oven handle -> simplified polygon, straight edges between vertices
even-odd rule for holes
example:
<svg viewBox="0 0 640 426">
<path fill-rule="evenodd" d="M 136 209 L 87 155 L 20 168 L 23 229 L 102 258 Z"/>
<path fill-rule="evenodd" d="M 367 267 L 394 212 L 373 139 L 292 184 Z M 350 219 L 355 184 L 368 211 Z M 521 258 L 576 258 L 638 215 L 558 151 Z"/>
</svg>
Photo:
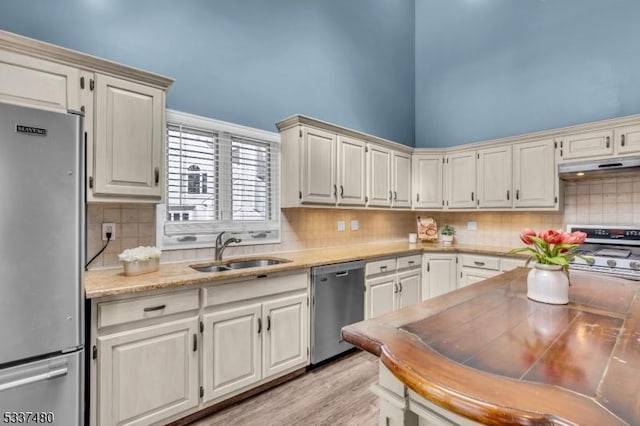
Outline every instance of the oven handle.
<svg viewBox="0 0 640 426">
<path fill-rule="evenodd" d="M 49 371 L 48 372 L 20 379 L 11 382 L 0 384 L 0 392 L 11 389 L 21 386 L 36 383 L 41 381 L 54 379 L 60 377 L 67 375 L 68 371 L 68 367 L 63 367 L 58 369 Z"/>
</svg>

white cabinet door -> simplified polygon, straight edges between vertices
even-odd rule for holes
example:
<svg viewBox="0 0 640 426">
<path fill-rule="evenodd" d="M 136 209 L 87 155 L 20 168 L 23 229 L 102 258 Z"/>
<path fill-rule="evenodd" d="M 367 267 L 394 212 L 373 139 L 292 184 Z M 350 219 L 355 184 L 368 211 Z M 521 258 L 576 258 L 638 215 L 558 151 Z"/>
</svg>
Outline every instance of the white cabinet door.
<svg viewBox="0 0 640 426">
<path fill-rule="evenodd" d="M 276 299 L 263 304 L 264 337 L 263 346 L 263 379 L 296 366 L 306 364 L 308 332 L 306 294 Z"/>
<path fill-rule="evenodd" d="M 304 128 L 303 132 L 301 177 L 302 203 L 335 204 L 337 191 L 335 178 L 336 172 L 335 166 L 336 162 L 336 135 L 332 133 L 312 128 Z"/>
<path fill-rule="evenodd" d="M 203 350 L 203 372 L 204 402 L 210 401 L 235 390 L 240 389 L 258 381 L 262 378 L 261 363 L 262 356 L 261 341 L 265 326 L 262 322 L 262 303 L 253 303 L 210 313 L 204 315 Z"/>
<path fill-rule="evenodd" d="M 394 151 L 392 154 L 393 183 L 392 181 L 393 198 L 392 207 L 410 207 L 411 203 L 411 155 Z"/>
<path fill-rule="evenodd" d="M 422 290 L 421 294 L 422 300 L 424 300 L 444 294 L 457 288 L 456 259 L 456 255 L 436 253 L 437 254 L 425 254 L 423 260 L 422 283 Z"/>
<path fill-rule="evenodd" d="M 365 206 L 366 186 L 366 143 L 356 139 L 349 138 L 342 136 L 338 136 L 337 147 L 338 145 L 338 153 L 337 157 L 338 165 L 338 204 L 343 205 Z"/>
<path fill-rule="evenodd" d="M 93 195 L 116 195 L 161 198 L 163 194 L 162 162 L 164 149 L 164 92 L 155 88 L 103 75 L 97 74 L 95 88 L 95 147 L 93 169 Z"/>
<path fill-rule="evenodd" d="M 481 269 L 462 267 L 461 270 L 460 282 L 459 287 L 464 287 L 484 280 L 500 274 L 501 272 L 497 271 Z"/>
<path fill-rule="evenodd" d="M 398 288 L 396 280 L 396 274 L 366 280 L 365 309 L 365 319 L 373 318 L 389 312 L 393 311 L 396 305 L 395 301 Z"/>
<path fill-rule="evenodd" d="M 421 269 L 416 269 L 399 274 L 398 275 L 398 293 L 400 297 L 396 299 L 400 302 L 397 304 L 396 309 L 401 309 L 408 306 L 421 302 Z"/>
<path fill-rule="evenodd" d="M 478 189 L 477 204 L 480 209 L 487 208 L 510 208 L 512 204 L 512 153 L 511 146 L 499 146 L 499 147 L 484 149 L 478 151 L 478 180 L 477 178 Z"/>
<path fill-rule="evenodd" d="M 476 208 L 476 151 L 465 151 L 451 154 L 447 158 L 446 166 L 447 172 L 447 207 L 455 209 L 460 208 Z"/>
<path fill-rule="evenodd" d="M 615 135 L 614 139 L 616 142 L 616 149 L 619 154 L 627 154 L 640 152 L 640 125 L 633 125 L 631 126 L 627 126 L 615 129 Z"/>
<path fill-rule="evenodd" d="M 560 151 L 560 157 L 561 161 L 567 160 L 596 157 L 605 156 L 613 154 L 613 141 L 612 143 L 613 133 L 611 130 L 598 131 L 582 133 L 566 136 L 559 139 Z"/>
<path fill-rule="evenodd" d="M 369 160 L 368 175 L 368 206 L 377 206 L 390 207 L 392 196 L 391 183 L 391 167 L 392 169 L 391 153 L 389 150 L 373 144 L 368 144 L 369 151 L 368 156 Z"/>
<path fill-rule="evenodd" d="M 98 417 L 100 425 L 141 425 L 161 423 L 163 419 L 173 416 L 198 405 L 198 343 L 193 341 L 200 338 L 197 333 L 198 319 L 194 317 L 98 337 L 97 341 L 98 355 Z"/>
<path fill-rule="evenodd" d="M 412 182 L 413 194 L 412 204 L 414 208 L 418 209 L 422 208 L 435 209 L 441 209 L 443 206 L 443 155 L 414 155 L 412 161 L 412 171 L 413 177 Z"/>
<path fill-rule="evenodd" d="M 553 207 L 557 201 L 556 189 L 558 185 L 558 176 L 556 171 L 553 140 L 543 140 L 517 144 L 513 145 L 514 165 L 514 198 L 513 203 L 514 207 Z"/>
<path fill-rule="evenodd" d="M 80 110 L 79 98 L 80 86 L 79 70 L 74 68 L 43 60 L 7 51 L 0 51 L 0 101 L 26 106 L 65 112 L 69 110 Z"/>
</svg>

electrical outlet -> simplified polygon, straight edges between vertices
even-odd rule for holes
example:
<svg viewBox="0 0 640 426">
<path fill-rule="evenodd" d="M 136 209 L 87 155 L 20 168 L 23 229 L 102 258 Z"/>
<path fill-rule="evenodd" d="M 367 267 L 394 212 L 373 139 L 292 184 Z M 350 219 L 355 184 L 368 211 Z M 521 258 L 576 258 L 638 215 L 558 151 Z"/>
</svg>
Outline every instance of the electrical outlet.
<svg viewBox="0 0 640 426">
<path fill-rule="evenodd" d="M 476 221 L 468 221 L 467 224 L 467 230 L 471 230 L 475 231 L 478 229 Z"/>
<path fill-rule="evenodd" d="M 353 231 L 357 231 L 359 228 L 359 221 L 357 220 L 351 220 L 351 230 Z"/>
<path fill-rule="evenodd" d="M 345 221 L 342 220 L 337 222 L 337 231 L 341 232 L 344 231 L 345 231 Z"/>
<path fill-rule="evenodd" d="M 110 240 L 115 240 L 116 238 L 116 227 L 115 223 L 102 223 L 102 239 L 103 241 L 107 241 L 107 235 L 105 235 L 109 232 L 111 233 L 111 237 Z"/>
</svg>

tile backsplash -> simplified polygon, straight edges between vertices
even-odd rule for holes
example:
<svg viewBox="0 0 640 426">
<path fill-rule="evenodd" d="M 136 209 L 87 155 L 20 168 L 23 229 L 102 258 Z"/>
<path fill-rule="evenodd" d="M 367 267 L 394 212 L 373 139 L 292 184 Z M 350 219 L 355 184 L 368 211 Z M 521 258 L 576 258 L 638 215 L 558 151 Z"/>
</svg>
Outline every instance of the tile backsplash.
<svg viewBox="0 0 640 426">
<path fill-rule="evenodd" d="M 415 232 L 415 217 L 413 212 L 323 209 L 285 209 L 281 215 L 281 243 L 249 246 L 228 247 L 225 256 L 288 251 L 381 241 L 396 241 L 408 238 L 408 233 Z M 91 264 L 90 269 L 106 267 L 116 267 L 120 265 L 117 255 L 126 249 L 144 245 L 155 245 L 155 210 L 153 205 L 135 204 L 91 204 L 87 211 L 87 260 L 101 249 L 104 243 L 101 239 L 101 223 L 106 222 L 116 223 L 116 240 L 111 242 L 105 251 Z M 214 248 L 169 250 L 163 252 L 162 262 L 204 259 L 212 259 L 214 255 Z M 345 221 L 345 231 L 337 231 L 337 221 Z M 358 230 L 351 230 L 351 220 L 358 220 Z"/>
<path fill-rule="evenodd" d="M 561 182 L 564 192 L 564 208 L 560 212 L 419 212 L 324 209 L 288 209 L 282 211 L 282 241 L 278 244 L 230 247 L 226 251 L 226 256 L 310 249 L 371 242 L 406 240 L 409 232 L 415 232 L 415 216 L 433 216 L 440 226 L 448 222 L 456 227 L 456 242 L 460 243 L 507 247 L 521 245 L 518 236 L 522 228 L 530 227 L 537 230 L 545 228 L 564 228 L 568 224 L 640 225 L 640 171 L 622 175 L 611 175 L 605 178 L 592 178 L 576 181 Z M 90 269 L 120 266 L 117 255 L 125 249 L 143 245 L 155 245 L 155 209 L 153 205 L 139 204 L 91 204 L 87 210 L 87 259 L 91 258 L 103 245 L 101 238 L 101 223 L 106 222 L 116 223 L 116 240 L 111 242 L 103 254 L 92 263 Z M 175 250 L 163 252 L 162 262 L 213 258 L 214 248 Z M 467 221 L 476 221 L 478 228 L 475 232 L 467 230 Z M 345 221 L 345 231 L 337 231 L 337 221 Z M 351 231 L 351 220 L 358 220 L 359 230 Z"/>
</svg>

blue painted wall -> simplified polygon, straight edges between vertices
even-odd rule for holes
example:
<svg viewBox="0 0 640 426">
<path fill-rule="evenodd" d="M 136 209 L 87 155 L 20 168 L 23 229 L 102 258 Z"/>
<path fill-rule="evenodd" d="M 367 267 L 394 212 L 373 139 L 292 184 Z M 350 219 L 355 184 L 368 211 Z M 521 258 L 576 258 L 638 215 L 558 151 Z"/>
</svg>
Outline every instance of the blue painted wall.
<svg viewBox="0 0 640 426">
<path fill-rule="evenodd" d="M 0 28 L 176 78 L 168 96 L 168 107 L 175 109 L 268 130 L 275 130 L 274 123 L 292 114 L 301 113 L 409 145 L 414 143 L 414 0 L 151 0 L 1 0 L 0 5 Z"/>
<path fill-rule="evenodd" d="M 449 146 L 640 113 L 640 0 L 416 0 L 416 147 Z"/>
</svg>

